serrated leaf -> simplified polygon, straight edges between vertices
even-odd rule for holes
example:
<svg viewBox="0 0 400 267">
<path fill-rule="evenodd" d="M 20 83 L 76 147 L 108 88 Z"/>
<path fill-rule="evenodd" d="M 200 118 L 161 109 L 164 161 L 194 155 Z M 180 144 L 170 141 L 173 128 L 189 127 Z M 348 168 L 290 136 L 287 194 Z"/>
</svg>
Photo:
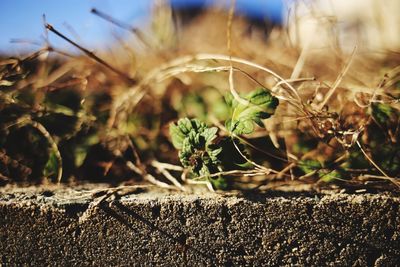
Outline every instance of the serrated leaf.
<svg viewBox="0 0 400 267">
<path fill-rule="evenodd" d="M 175 148 L 180 149 L 182 148 L 182 144 L 185 138 L 190 138 L 194 143 L 198 145 L 201 143 L 200 136 L 196 136 L 196 134 L 200 134 L 204 132 L 207 127 L 204 123 L 197 119 L 192 119 L 184 118 L 179 120 L 176 124 L 171 122 L 169 130 L 172 142 Z"/>
<path fill-rule="evenodd" d="M 180 119 L 177 124 L 180 130 L 183 134 L 188 134 L 192 128 L 192 126 L 191 121 L 187 118 L 183 118 L 185 119 Z"/>
<path fill-rule="evenodd" d="M 189 144 L 195 148 L 200 148 L 204 147 L 205 144 L 204 137 L 203 137 L 198 133 L 194 131 L 191 131 L 186 139 L 188 139 Z"/>
<path fill-rule="evenodd" d="M 208 144 L 212 142 L 217 136 L 216 133 L 218 132 L 218 128 L 216 127 L 212 127 L 204 130 L 201 135 L 204 137 L 206 143 Z"/>
<path fill-rule="evenodd" d="M 254 131 L 254 127 L 253 122 L 251 119 L 243 119 L 241 120 L 236 122 L 231 131 L 238 135 L 243 134 L 250 134 Z"/>
<path fill-rule="evenodd" d="M 194 173 L 198 175 L 207 175 L 218 170 L 218 164 L 220 164 L 218 157 L 222 150 L 221 148 L 212 143 L 217 137 L 218 128 L 214 127 L 209 128 L 205 123 L 197 119 L 191 119 L 185 118 L 180 120 L 175 124 L 170 124 L 170 133 L 172 141 L 175 147 L 180 150 L 179 153 L 179 158 L 183 166 L 191 168 Z"/>
<path fill-rule="evenodd" d="M 170 127 L 169 130 L 171 139 L 173 144 L 175 148 L 180 149 L 182 148 L 182 144 L 184 139 L 185 139 L 185 135 L 178 126 L 173 123 L 169 125 L 171 126 Z"/>
<path fill-rule="evenodd" d="M 238 135 L 245 134 L 251 134 L 254 130 L 254 123 L 263 128 L 262 120 L 270 117 L 274 112 L 279 103 L 278 99 L 269 92 L 261 88 L 253 91 L 248 94 L 245 98 L 248 102 L 248 104 L 239 103 L 235 100 L 231 100 L 232 114 L 232 118 L 227 122 L 228 128 L 231 132 Z"/>
<path fill-rule="evenodd" d="M 218 157 L 221 153 L 222 151 L 222 147 L 218 148 L 212 149 L 210 149 L 208 151 L 209 156 L 211 159 L 213 163 L 218 163 L 219 161 Z"/>
<path fill-rule="evenodd" d="M 202 133 L 204 130 L 208 128 L 205 123 L 197 119 L 192 119 L 191 121 L 190 119 L 191 125 L 191 130 L 192 128 L 195 132 L 199 133 Z"/>
<path fill-rule="evenodd" d="M 182 152 L 191 153 L 193 153 L 195 149 L 195 148 L 190 139 L 189 138 L 185 138 L 182 143 L 182 149 L 181 147 Z"/>
</svg>

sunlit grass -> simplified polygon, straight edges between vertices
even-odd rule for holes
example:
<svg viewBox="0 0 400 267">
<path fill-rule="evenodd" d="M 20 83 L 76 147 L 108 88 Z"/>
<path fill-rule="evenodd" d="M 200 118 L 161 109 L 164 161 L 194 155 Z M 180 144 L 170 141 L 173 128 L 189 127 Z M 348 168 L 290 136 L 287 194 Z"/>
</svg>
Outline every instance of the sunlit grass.
<svg viewBox="0 0 400 267">
<path fill-rule="evenodd" d="M 322 49 L 295 45 L 285 28 L 273 27 L 267 38 L 259 27 L 250 29 L 247 20 L 217 11 L 209 11 L 196 18 L 188 25 L 178 27 L 173 23 L 171 10 L 164 6 L 154 9 L 154 22 L 146 32 L 132 31 L 132 37 L 111 45 L 112 51 L 91 51 L 75 42 L 50 24 L 46 24 L 50 34 L 56 34 L 82 51 L 82 56 L 71 55 L 48 44 L 37 52 L 22 59 L 6 58 L 0 62 L 0 126 L 0 179 L 5 183 L 17 182 L 42 183 L 47 181 L 72 182 L 83 180 L 100 181 L 118 184 L 122 182 L 137 183 L 152 183 L 162 187 L 186 190 L 187 184 L 221 178 L 229 180 L 229 189 L 263 189 L 275 184 L 311 184 L 315 186 L 395 189 L 399 187 L 400 165 L 400 53 L 392 51 L 369 52 L 356 46 L 349 52 L 338 49 L 337 43 Z M 250 167 L 216 171 L 205 175 L 193 174 L 190 166 L 180 167 L 177 150 L 172 145 L 168 130 L 170 123 L 185 117 L 200 119 L 209 126 L 218 126 L 218 137 L 233 136 L 247 148 L 242 157 L 252 163 Z M 223 123 L 231 118 L 226 100 L 229 95 L 242 105 L 250 104 L 244 97 L 248 92 L 260 87 L 270 91 L 280 102 L 274 115 L 262 121 L 263 125 L 246 134 L 235 134 Z"/>
</svg>

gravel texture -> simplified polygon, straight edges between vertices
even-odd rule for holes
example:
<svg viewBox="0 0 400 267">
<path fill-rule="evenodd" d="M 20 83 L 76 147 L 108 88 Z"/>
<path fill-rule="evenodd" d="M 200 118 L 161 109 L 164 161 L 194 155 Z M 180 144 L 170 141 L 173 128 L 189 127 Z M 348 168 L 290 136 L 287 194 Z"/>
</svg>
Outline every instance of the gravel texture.
<svg viewBox="0 0 400 267">
<path fill-rule="evenodd" d="M 400 197 L 387 194 L 320 194 L 272 191 L 267 193 L 235 194 L 152 192 L 136 189 L 129 194 L 118 198 L 90 190 L 52 187 L 45 189 L 36 187 L 20 188 L 5 187 L 0 189 L 0 262 L 5 266 L 21 265 L 48 266 L 122 266 L 129 265 L 152 266 L 156 265 L 173 266 L 324 266 L 395 266 L 400 264 Z"/>
</svg>

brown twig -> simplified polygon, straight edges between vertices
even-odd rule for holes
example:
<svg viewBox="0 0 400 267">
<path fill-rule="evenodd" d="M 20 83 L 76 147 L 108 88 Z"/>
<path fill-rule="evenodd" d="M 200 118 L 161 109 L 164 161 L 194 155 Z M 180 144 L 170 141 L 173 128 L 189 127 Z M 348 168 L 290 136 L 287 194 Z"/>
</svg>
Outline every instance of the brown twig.
<svg viewBox="0 0 400 267">
<path fill-rule="evenodd" d="M 136 80 L 132 78 L 128 75 L 112 66 L 104 60 L 95 55 L 94 53 L 83 47 L 64 35 L 54 28 L 51 24 L 47 23 L 45 25 L 46 29 L 47 29 L 66 41 L 68 42 L 80 50 L 84 53 L 89 57 L 101 64 L 121 77 L 126 81 L 131 84 L 131 85 L 136 84 Z"/>
<path fill-rule="evenodd" d="M 150 46 L 146 40 L 146 39 L 142 31 L 135 27 L 133 27 L 129 25 L 114 18 L 109 15 L 94 8 L 92 8 L 90 12 L 109 22 L 115 25 L 132 33 L 145 45 L 149 47 Z"/>
</svg>

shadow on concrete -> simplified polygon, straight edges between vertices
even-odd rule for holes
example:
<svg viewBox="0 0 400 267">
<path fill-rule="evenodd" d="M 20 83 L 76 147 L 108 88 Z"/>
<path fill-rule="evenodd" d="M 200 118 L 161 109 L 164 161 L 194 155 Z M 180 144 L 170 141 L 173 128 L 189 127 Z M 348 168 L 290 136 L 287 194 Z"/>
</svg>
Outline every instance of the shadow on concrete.
<svg viewBox="0 0 400 267">
<path fill-rule="evenodd" d="M 192 246 L 187 245 L 186 242 L 187 236 L 183 234 L 177 237 L 165 230 L 159 227 L 154 223 L 148 219 L 145 218 L 132 209 L 128 207 L 117 201 L 112 204 L 118 211 L 108 206 L 108 203 L 103 203 L 106 205 L 100 205 L 100 207 L 105 213 L 114 218 L 122 224 L 129 228 L 132 231 L 136 233 L 142 233 L 141 229 L 137 229 L 137 225 L 132 223 L 120 214 L 124 214 L 140 222 L 145 226 L 149 228 L 151 231 L 155 231 L 159 233 L 163 236 L 181 247 L 185 258 L 186 256 L 186 251 L 191 250 L 194 254 L 198 255 L 205 260 L 207 264 L 215 264 L 218 260 L 216 257 L 208 253 L 206 253 Z"/>
</svg>

